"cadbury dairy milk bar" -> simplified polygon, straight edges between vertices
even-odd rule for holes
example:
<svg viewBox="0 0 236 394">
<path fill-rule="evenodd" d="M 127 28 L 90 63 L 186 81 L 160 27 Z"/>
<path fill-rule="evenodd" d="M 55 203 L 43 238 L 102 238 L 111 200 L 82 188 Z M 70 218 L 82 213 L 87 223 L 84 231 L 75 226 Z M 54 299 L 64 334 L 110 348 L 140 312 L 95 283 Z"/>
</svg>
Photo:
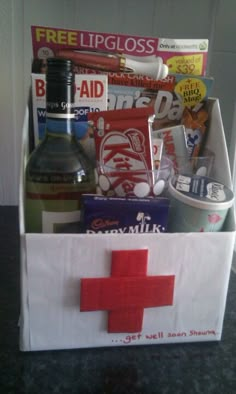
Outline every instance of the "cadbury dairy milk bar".
<svg viewBox="0 0 236 394">
<path fill-rule="evenodd" d="M 86 194 L 82 196 L 81 216 L 82 228 L 82 232 L 89 233 L 144 233 L 155 233 L 166 232 L 168 218 L 170 199 L 161 197 L 152 199 L 145 198 L 136 198 L 132 197 L 128 198 L 122 197 L 109 197 L 96 195 Z"/>
</svg>

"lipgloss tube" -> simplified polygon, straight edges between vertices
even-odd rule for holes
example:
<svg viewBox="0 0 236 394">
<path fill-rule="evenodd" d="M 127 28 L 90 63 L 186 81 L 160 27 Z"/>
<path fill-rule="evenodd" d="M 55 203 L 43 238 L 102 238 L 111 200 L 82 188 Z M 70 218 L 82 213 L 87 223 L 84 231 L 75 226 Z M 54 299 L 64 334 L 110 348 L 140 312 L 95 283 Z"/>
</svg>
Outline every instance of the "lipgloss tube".
<svg viewBox="0 0 236 394">
<path fill-rule="evenodd" d="M 94 51 L 76 51 L 70 50 L 64 49 L 66 50 L 59 50 L 56 54 L 57 57 L 68 58 L 72 60 L 74 64 L 79 66 L 84 67 L 96 69 L 108 72 L 121 72 L 132 73 L 147 76 L 157 80 L 165 78 L 168 74 L 168 66 L 164 64 L 161 57 L 156 57 L 154 61 L 150 61 L 146 62 L 142 61 L 138 61 L 124 56 L 119 54 L 107 53 Z"/>
</svg>

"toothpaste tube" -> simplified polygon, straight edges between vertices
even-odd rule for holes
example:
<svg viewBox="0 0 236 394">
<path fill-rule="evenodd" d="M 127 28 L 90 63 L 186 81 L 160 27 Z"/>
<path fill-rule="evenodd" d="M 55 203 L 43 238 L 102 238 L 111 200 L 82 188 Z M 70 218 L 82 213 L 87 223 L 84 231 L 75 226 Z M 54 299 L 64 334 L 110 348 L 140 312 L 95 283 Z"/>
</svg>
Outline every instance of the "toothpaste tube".
<svg viewBox="0 0 236 394">
<path fill-rule="evenodd" d="M 159 197 L 154 199 L 136 198 L 126 198 L 106 197 L 95 195 L 88 195 L 84 194 L 82 197 L 81 218 L 83 232 L 92 234 L 95 233 L 113 233 L 117 234 L 130 233 L 157 233 L 166 232 L 170 201 L 168 198 Z"/>
</svg>

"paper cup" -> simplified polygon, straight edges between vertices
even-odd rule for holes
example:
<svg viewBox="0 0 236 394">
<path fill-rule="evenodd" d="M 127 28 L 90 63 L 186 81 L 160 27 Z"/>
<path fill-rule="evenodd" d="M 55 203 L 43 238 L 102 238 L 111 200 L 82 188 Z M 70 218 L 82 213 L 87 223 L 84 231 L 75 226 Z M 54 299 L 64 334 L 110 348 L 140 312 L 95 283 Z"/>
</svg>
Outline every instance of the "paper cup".
<svg viewBox="0 0 236 394">
<path fill-rule="evenodd" d="M 170 232 L 212 232 L 221 231 L 229 208 L 233 205 L 234 199 L 233 192 L 223 184 L 209 177 L 203 177 L 195 175 L 191 176 L 178 174 L 177 176 L 172 177 L 169 183 L 168 193 L 171 200 L 171 204 L 169 224 L 168 228 Z"/>
</svg>

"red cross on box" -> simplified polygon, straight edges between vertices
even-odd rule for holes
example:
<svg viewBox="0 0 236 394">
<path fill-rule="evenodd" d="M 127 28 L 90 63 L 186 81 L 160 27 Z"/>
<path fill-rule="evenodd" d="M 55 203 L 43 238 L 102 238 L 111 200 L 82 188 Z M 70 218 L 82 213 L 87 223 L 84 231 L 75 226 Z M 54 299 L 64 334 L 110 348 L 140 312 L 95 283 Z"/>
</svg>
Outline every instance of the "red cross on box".
<svg viewBox="0 0 236 394">
<path fill-rule="evenodd" d="M 152 276 L 147 276 L 147 267 L 148 249 L 141 249 L 139 250 L 130 250 L 112 251 L 112 260 L 111 277 L 95 278 L 85 278 L 81 279 L 81 290 L 80 309 L 82 312 L 87 311 L 108 310 L 108 333 L 129 332 L 140 332 L 142 328 L 144 308 L 165 306 L 173 304 L 174 280 L 174 275 Z"/>
</svg>

